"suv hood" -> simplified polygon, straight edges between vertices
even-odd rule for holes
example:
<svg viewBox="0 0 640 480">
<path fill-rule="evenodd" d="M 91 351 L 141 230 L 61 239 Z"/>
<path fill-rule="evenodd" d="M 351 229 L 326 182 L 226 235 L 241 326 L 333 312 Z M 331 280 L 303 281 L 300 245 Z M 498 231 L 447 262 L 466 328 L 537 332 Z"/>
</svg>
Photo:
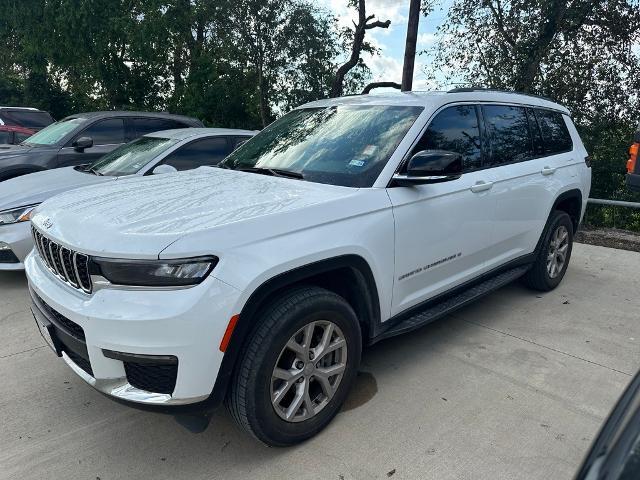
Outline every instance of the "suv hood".
<svg viewBox="0 0 640 480">
<path fill-rule="evenodd" d="M 45 202 L 36 209 L 32 222 L 46 234 L 71 248 L 88 254 L 127 258 L 158 258 L 159 253 L 170 244 L 186 235 L 256 218 L 303 208 L 311 205 L 329 201 L 352 194 L 355 189 L 245 172 L 206 167 L 173 174 L 129 178 L 61 194 Z"/>
<path fill-rule="evenodd" d="M 113 180 L 117 177 L 102 177 L 77 171 L 72 167 L 67 167 L 28 174 L 0 182 L 0 211 L 18 207 L 26 206 L 40 203 L 57 194 L 80 187 Z"/>
</svg>

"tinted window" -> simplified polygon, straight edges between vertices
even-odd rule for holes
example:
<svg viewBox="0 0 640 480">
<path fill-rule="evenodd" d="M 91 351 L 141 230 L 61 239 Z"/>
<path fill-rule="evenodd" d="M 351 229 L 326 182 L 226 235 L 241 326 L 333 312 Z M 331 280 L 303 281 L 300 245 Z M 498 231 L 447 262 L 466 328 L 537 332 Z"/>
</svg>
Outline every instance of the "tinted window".
<svg viewBox="0 0 640 480">
<path fill-rule="evenodd" d="M 158 118 L 135 118 L 132 120 L 136 133 L 136 137 L 159 131 L 186 127 L 186 125 L 176 121 Z"/>
<path fill-rule="evenodd" d="M 203 166 L 211 166 L 216 165 L 229 154 L 229 149 L 226 138 L 222 137 L 215 137 L 194 141 L 180 148 L 169 155 L 162 163 L 170 165 L 174 167 L 178 170 L 187 170 Z"/>
<path fill-rule="evenodd" d="M 572 148 L 572 141 L 562 114 L 561 113 L 547 110 L 536 109 L 536 115 L 542 134 L 545 147 L 545 153 L 550 154 L 570 151 Z"/>
<path fill-rule="evenodd" d="M 0 131 L 0 144 L 7 144 L 11 143 L 12 138 L 12 133 L 7 131 Z"/>
<path fill-rule="evenodd" d="M 481 156 L 480 135 L 476 110 L 475 106 L 465 105 L 446 108 L 437 114 L 430 124 L 427 130 L 413 151 L 414 154 L 423 150 L 443 150 L 452 151 L 463 155 L 464 169 L 468 171 L 480 167 L 482 162 Z"/>
<path fill-rule="evenodd" d="M 76 139 L 82 137 L 92 137 L 94 145 L 99 145 L 118 144 L 124 142 L 124 124 L 122 119 L 115 118 L 98 121 L 76 136 Z"/>
<path fill-rule="evenodd" d="M 11 125 L 15 125 L 39 129 L 47 126 L 53 123 L 54 121 L 50 114 L 42 111 L 24 110 L 10 110 L 8 111 L 2 111 L 0 115 L 5 123 Z"/>
<path fill-rule="evenodd" d="M 281 117 L 231 154 L 222 164 L 226 168 L 239 169 L 256 168 L 285 170 L 302 174 L 307 181 L 354 187 L 371 187 L 402 139 L 424 108 L 405 106 L 338 105 L 334 106 L 297 109 Z"/>
<path fill-rule="evenodd" d="M 233 150 L 234 150 L 240 146 L 248 141 L 251 137 L 250 137 L 244 136 L 246 137 L 230 137 L 231 143 L 232 141 Z"/>
<path fill-rule="evenodd" d="M 491 140 L 492 148 L 492 154 L 489 165 L 497 165 L 521 161 L 532 157 L 533 153 L 531 140 L 526 112 L 524 107 L 504 106 L 483 106 L 484 117 Z"/>
</svg>

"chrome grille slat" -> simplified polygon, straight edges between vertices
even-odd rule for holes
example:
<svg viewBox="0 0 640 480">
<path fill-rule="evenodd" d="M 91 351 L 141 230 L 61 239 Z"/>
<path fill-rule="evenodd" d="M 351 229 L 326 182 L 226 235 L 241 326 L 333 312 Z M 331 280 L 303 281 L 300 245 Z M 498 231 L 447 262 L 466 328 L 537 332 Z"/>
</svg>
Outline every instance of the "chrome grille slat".
<svg viewBox="0 0 640 480">
<path fill-rule="evenodd" d="M 73 263 L 73 258 L 74 254 L 68 249 L 64 247 L 60 247 L 60 257 L 65 276 L 67 280 L 70 284 L 76 288 L 80 287 L 75 270 Z"/>
<path fill-rule="evenodd" d="M 55 276 L 72 287 L 88 294 L 92 292 L 92 283 L 89 271 L 89 256 L 66 248 L 49 239 L 32 226 L 32 233 L 36 249 L 44 264 Z"/>
</svg>

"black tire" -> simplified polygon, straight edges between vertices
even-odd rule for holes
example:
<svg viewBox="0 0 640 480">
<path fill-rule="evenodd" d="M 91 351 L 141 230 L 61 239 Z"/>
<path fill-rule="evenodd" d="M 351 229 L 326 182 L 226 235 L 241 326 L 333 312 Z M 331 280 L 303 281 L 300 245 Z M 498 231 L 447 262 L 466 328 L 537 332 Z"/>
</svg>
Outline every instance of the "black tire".
<svg viewBox="0 0 640 480">
<path fill-rule="evenodd" d="M 227 399 L 227 407 L 237 424 L 260 441 L 270 446 L 289 446 L 303 441 L 315 435 L 327 426 L 340 409 L 357 374 L 362 348 L 361 330 L 354 311 L 343 298 L 327 290 L 312 286 L 297 288 L 276 298 L 257 315 L 256 325 L 245 343 L 232 381 Z M 286 344 L 300 329 L 314 321 L 328 321 L 338 326 L 346 341 L 346 366 L 333 396 L 323 408 L 310 418 L 293 423 L 280 417 L 271 401 L 272 373 Z"/>
<path fill-rule="evenodd" d="M 538 250 L 536 259 L 531 269 L 527 272 L 523 278 L 526 285 L 538 291 L 549 291 L 555 289 L 560 283 L 564 276 L 570 260 L 573 243 L 573 222 L 567 213 L 563 211 L 554 211 L 551 215 L 545 228 Z M 557 272 L 554 278 L 552 277 L 547 267 L 547 261 L 551 251 L 552 246 L 551 244 L 557 231 L 564 226 L 568 235 L 565 259 L 562 266 Z"/>
</svg>

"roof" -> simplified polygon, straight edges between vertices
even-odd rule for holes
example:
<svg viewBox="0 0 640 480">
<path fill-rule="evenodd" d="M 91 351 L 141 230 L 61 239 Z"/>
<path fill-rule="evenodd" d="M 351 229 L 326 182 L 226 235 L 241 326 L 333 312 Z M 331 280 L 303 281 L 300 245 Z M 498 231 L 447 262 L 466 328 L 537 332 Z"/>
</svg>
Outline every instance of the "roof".
<svg viewBox="0 0 640 480">
<path fill-rule="evenodd" d="M 486 90 L 450 91 L 452 92 L 439 91 L 417 92 L 418 91 L 357 95 L 320 100 L 308 103 L 298 108 L 323 107 L 337 105 L 387 105 L 410 106 L 435 107 L 448 103 L 459 102 L 494 102 L 535 106 L 557 110 L 569 115 L 568 110 L 563 106 L 544 98 L 515 92 L 510 92 Z"/>
<path fill-rule="evenodd" d="M 202 122 L 192 117 L 181 115 L 159 112 L 131 111 L 97 111 L 93 112 L 86 112 L 69 115 L 64 120 L 79 118 L 88 119 L 93 119 L 107 117 L 134 117 L 161 118 L 172 119 L 190 123 L 191 124 L 195 124 L 202 125 Z"/>
<path fill-rule="evenodd" d="M 5 110 L 24 110 L 37 111 L 41 111 L 38 109 L 33 107 L 29 107 L 9 106 L 0 106 L 0 109 Z"/>
<path fill-rule="evenodd" d="M 216 128 L 184 128 L 182 129 L 176 129 L 153 132 L 145 135 L 147 137 L 153 137 L 166 138 L 178 140 L 182 140 L 196 136 L 253 136 L 259 132 L 256 131 L 236 129 Z"/>
</svg>

